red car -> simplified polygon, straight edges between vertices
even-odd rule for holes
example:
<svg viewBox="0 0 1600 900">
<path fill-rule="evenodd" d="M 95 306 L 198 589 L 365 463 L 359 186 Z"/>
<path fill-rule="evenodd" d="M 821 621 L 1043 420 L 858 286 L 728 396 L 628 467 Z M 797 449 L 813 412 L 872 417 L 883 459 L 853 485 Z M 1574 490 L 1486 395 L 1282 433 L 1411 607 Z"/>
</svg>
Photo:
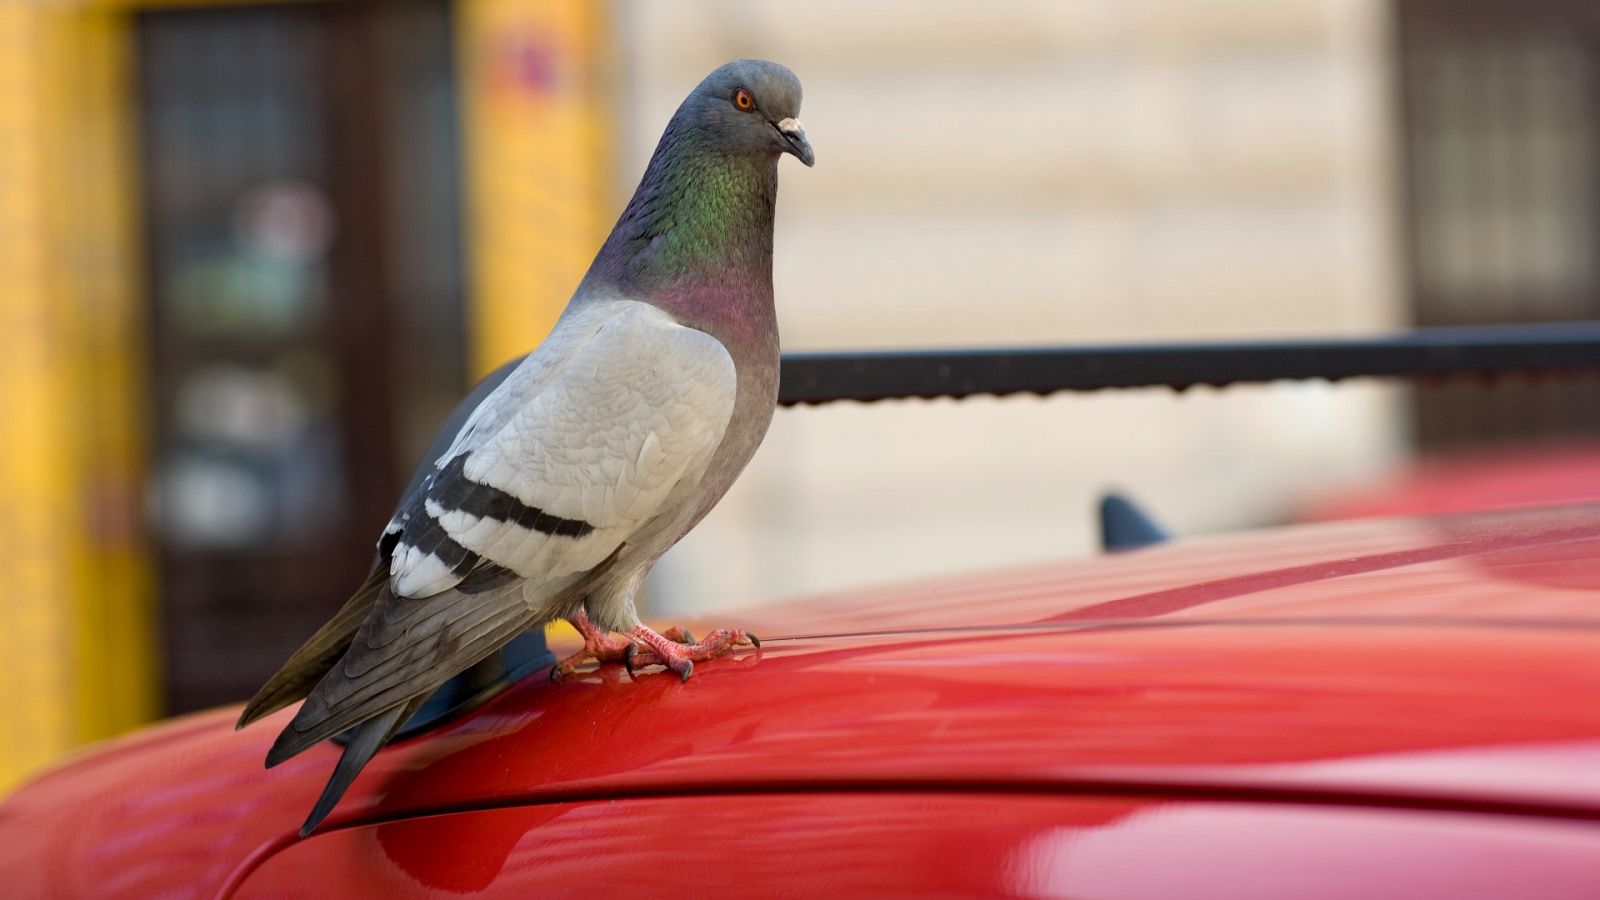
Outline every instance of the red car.
<svg viewBox="0 0 1600 900">
<path fill-rule="evenodd" d="M 703 664 L 690 682 L 608 666 L 562 685 L 527 677 L 471 713 L 381 751 L 321 832 L 300 840 L 295 833 L 340 751 L 327 744 L 269 772 L 260 765 L 275 727 L 233 732 L 234 708 L 185 717 L 85 753 L 26 785 L 0 806 L 0 881 L 9 897 L 721 896 L 1424 897 L 1600 897 L 1600 508 L 1582 505 L 1461 517 L 1334 523 L 1164 544 L 1079 562 L 832 597 L 750 613 L 746 621 L 765 638 L 761 653 Z"/>
<path fill-rule="evenodd" d="M 1506 447 L 1469 454 L 1420 461 L 1367 488 L 1328 496 L 1304 507 L 1299 518 L 1310 521 L 1368 517 L 1434 515 L 1577 502 L 1600 503 L 1600 443 L 1573 443 L 1555 446 Z"/>
</svg>

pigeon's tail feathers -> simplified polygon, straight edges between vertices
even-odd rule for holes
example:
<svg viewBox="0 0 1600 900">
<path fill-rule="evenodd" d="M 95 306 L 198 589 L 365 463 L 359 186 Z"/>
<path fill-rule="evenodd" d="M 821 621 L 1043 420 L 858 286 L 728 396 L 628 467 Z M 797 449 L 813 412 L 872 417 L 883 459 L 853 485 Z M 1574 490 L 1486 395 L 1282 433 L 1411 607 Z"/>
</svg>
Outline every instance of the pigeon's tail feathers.
<svg viewBox="0 0 1600 900">
<path fill-rule="evenodd" d="M 524 604 L 520 581 L 475 595 L 453 590 L 425 598 L 399 597 L 385 587 L 379 593 L 372 610 L 351 641 L 348 650 L 315 687 L 268 751 L 265 763 L 269 769 L 319 743 L 402 704 L 424 699 L 451 677 L 494 653 L 519 633 L 534 624 L 537 616 Z"/>
<path fill-rule="evenodd" d="M 236 724 L 236 729 L 240 729 L 307 696 L 346 651 L 355 633 L 372 609 L 388 577 L 388 567 L 378 564 L 363 584 L 335 615 L 304 643 L 246 705 Z"/>
<path fill-rule="evenodd" d="M 355 728 L 338 763 L 299 832 L 300 837 L 309 836 L 331 812 L 365 766 L 411 716 L 422 703 L 414 700 L 394 707 L 362 723 Z"/>
</svg>

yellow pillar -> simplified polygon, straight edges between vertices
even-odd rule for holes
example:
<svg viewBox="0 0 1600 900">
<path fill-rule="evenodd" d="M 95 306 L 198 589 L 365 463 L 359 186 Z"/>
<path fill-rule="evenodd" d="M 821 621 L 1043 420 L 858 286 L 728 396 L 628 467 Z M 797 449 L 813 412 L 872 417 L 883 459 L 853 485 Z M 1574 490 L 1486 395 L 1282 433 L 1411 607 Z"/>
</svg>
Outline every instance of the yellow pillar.
<svg viewBox="0 0 1600 900">
<path fill-rule="evenodd" d="M 137 536 L 142 486 L 140 349 L 132 244 L 126 17 L 62 3 L 0 5 L 0 410 L 0 546 L 6 547 L 7 597 L 0 605 L 0 735 L 0 790 L 80 742 L 114 733 L 148 719 L 155 707 L 149 570 Z"/>
<path fill-rule="evenodd" d="M 601 4 L 583 0 L 468 0 L 457 5 L 465 143 L 470 349 L 474 377 L 530 350 L 547 334 L 617 214 L 610 189 L 611 111 L 603 85 L 605 36 Z"/>
<path fill-rule="evenodd" d="M 134 235 L 129 12 L 146 5 L 180 5 L 136 0 L 0 1 L 0 410 L 0 545 L 7 549 L 7 597 L 0 610 L 0 789 L 83 741 L 116 733 L 147 720 L 156 711 L 153 586 L 139 527 L 144 465 L 143 336 Z M 478 374 L 537 345 L 561 309 L 616 214 L 610 184 L 611 112 L 603 85 L 605 37 L 602 5 L 580 0 L 465 0 L 457 5 L 464 115 L 472 366 Z"/>
<path fill-rule="evenodd" d="M 509 359 L 525 354 L 546 336 L 618 213 L 610 186 L 613 115 L 603 73 L 608 70 L 606 23 L 601 14 L 604 4 L 583 0 L 467 0 L 457 5 L 461 93 L 464 113 L 466 236 L 469 270 L 469 362 L 474 380 Z M 549 630 L 552 636 L 569 639 L 576 633 L 559 620 Z"/>
</svg>

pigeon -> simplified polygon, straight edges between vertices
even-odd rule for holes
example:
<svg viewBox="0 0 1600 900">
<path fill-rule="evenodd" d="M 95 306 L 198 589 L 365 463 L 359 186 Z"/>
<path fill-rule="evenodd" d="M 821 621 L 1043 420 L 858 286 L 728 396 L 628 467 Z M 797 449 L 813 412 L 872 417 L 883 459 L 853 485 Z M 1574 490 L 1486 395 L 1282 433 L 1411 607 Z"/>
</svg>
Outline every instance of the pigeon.
<svg viewBox="0 0 1600 900">
<path fill-rule="evenodd" d="M 812 167 L 814 154 L 798 116 L 802 86 L 789 68 L 764 60 L 737 60 L 717 68 L 695 87 L 671 118 L 632 197 L 548 337 L 481 398 L 438 457 L 427 459 L 378 542 L 378 563 L 345 605 L 293 655 L 244 708 L 238 727 L 305 699 L 265 757 L 269 769 L 330 737 L 350 732 L 344 753 L 299 833 L 309 835 L 332 810 L 362 768 L 433 691 L 525 631 L 564 617 L 585 637 L 585 649 L 555 666 L 556 678 L 589 660 L 665 666 L 687 681 L 694 664 L 758 642 L 744 631 L 719 629 L 697 642 L 676 628 L 662 634 L 642 625 L 633 599 L 654 562 L 702 519 L 736 480 L 764 437 L 776 407 L 780 353 L 771 277 L 778 159 L 785 153 Z"/>
</svg>

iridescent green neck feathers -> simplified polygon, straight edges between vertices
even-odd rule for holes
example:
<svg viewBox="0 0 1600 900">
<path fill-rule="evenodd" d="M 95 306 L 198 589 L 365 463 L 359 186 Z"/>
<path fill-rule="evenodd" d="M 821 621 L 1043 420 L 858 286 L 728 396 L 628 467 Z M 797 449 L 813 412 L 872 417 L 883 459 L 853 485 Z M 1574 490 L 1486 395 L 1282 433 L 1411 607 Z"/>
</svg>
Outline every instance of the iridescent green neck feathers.
<svg viewBox="0 0 1600 900">
<path fill-rule="evenodd" d="M 633 197 L 596 258 L 586 281 L 600 280 L 628 295 L 647 297 L 664 292 L 675 294 L 695 288 L 746 289 L 770 300 L 772 236 L 776 189 L 776 155 L 756 156 L 720 152 L 683 124 L 681 110 L 667 129 Z"/>
</svg>

